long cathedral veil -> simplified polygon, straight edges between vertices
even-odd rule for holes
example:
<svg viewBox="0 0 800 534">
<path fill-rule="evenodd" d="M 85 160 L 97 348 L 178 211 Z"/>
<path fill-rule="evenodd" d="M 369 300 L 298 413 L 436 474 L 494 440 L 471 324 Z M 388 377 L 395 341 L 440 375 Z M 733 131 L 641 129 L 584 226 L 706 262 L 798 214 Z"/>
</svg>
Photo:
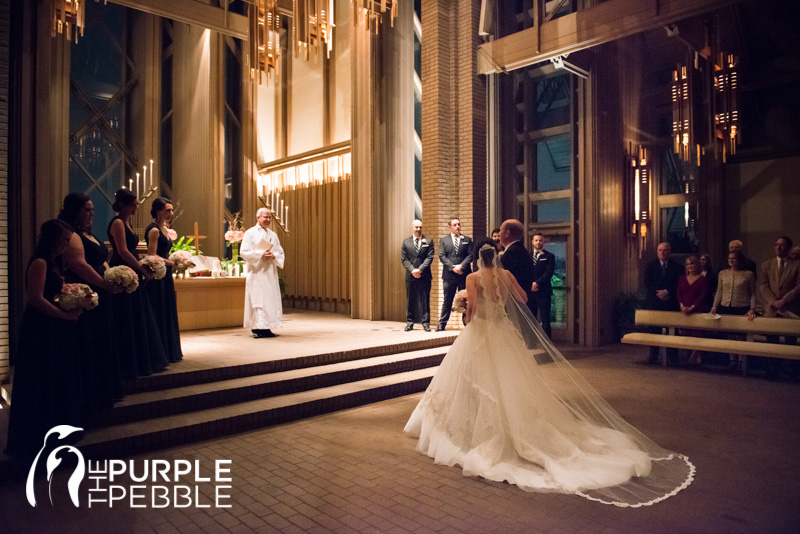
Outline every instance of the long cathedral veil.
<svg viewBox="0 0 800 534">
<path fill-rule="evenodd" d="M 496 253 L 492 262 L 492 277 L 482 276 L 480 282 L 483 292 L 481 306 L 497 306 L 496 313 L 507 316 L 524 343 L 508 344 L 519 347 L 527 347 L 530 358 L 535 359 L 541 372 L 541 381 L 559 401 L 578 421 L 605 429 L 610 429 L 623 434 L 649 457 L 650 472 L 636 473 L 626 482 L 618 485 L 593 489 L 578 489 L 575 493 L 592 500 L 624 507 L 636 507 L 650 505 L 672 496 L 692 482 L 695 470 L 694 466 L 685 456 L 662 448 L 624 420 L 564 357 L 548 338 L 525 304 L 512 297 L 516 292 L 511 281 L 503 273 Z"/>
</svg>

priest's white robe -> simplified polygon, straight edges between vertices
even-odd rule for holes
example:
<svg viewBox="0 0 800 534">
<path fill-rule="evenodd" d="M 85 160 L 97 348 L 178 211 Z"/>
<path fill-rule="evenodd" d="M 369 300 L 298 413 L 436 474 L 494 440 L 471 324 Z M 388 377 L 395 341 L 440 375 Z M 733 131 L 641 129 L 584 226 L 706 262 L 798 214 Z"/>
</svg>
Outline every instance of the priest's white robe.
<svg viewBox="0 0 800 534">
<path fill-rule="evenodd" d="M 265 229 L 257 224 L 245 232 L 240 249 L 240 255 L 245 261 L 247 265 L 245 304 L 244 311 L 244 327 L 254 330 L 263 329 L 274 329 L 282 326 L 282 302 L 278 276 L 278 269 L 283 267 L 285 259 L 285 254 L 276 233 L 269 229 Z M 263 248 L 257 248 L 263 239 L 274 245 L 271 250 L 276 258 L 269 260 L 262 260 Z"/>
</svg>

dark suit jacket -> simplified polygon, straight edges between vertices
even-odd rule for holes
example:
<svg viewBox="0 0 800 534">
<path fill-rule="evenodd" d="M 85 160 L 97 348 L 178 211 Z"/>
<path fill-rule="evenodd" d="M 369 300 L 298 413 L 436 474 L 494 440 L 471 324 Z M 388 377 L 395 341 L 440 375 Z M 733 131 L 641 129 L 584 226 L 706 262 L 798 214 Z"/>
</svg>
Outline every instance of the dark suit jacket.
<svg viewBox="0 0 800 534">
<path fill-rule="evenodd" d="M 646 292 L 646 296 L 645 305 L 646 309 L 664 311 L 675 311 L 679 310 L 677 298 L 677 290 L 678 282 L 684 270 L 678 263 L 672 260 L 668 260 L 665 275 L 662 271 L 660 260 L 656 259 L 648 263 L 646 267 L 644 281 Z M 669 301 L 663 301 L 657 297 L 656 292 L 663 289 L 669 290 Z"/>
<path fill-rule="evenodd" d="M 401 249 L 401 261 L 406 270 L 405 277 L 406 281 L 410 281 L 417 280 L 410 272 L 418 267 L 421 271 L 421 280 L 432 278 L 430 267 L 434 256 L 434 245 L 432 241 L 423 235 L 419 252 L 415 249 L 413 236 L 406 238 L 403 242 Z"/>
<path fill-rule="evenodd" d="M 536 294 L 552 295 L 552 290 L 551 279 L 554 273 L 555 265 L 555 255 L 546 250 L 543 250 L 538 260 L 535 264 L 533 273 L 533 277 L 539 288 Z M 533 257 L 533 253 L 531 253 L 531 257 Z"/>
<path fill-rule="evenodd" d="M 501 257 L 501 262 L 504 268 L 513 274 L 519 284 L 526 292 L 528 299 L 528 305 L 535 317 L 536 313 L 535 294 L 531 291 L 531 287 L 534 280 L 534 267 L 532 258 L 520 240 L 506 248 Z"/>
<path fill-rule="evenodd" d="M 471 265 L 473 257 L 473 242 L 469 237 L 462 234 L 459 248 L 456 252 L 451 235 L 449 233 L 440 239 L 439 253 L 439 258 L 443 266 L 442 275 L 442 280 L 456 280 L 461 277 L 464 277 L 471 272 Z M 461 265 L 463 274 L 459 275 L 452 271 L 456 265 Z"/>
</svg>

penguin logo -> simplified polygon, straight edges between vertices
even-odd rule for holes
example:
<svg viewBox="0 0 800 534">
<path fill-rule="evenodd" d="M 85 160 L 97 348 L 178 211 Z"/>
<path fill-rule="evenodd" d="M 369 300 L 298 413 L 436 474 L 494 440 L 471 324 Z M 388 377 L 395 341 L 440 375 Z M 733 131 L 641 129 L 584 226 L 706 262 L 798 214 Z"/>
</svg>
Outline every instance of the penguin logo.
<svg viewBox="0 0 800 534">
<path fill-rule="evenodd" d="M 51 504 L 53 504 L 51 488 L 53 471 L 61 464 L 62 460 L 57 454 L 62 450 L 73 453 L 77 456 L 79 461 L 68 481 L 68 492 L 75 507 L 79 507 L 78 489 L 85 475 L 86 470 L 84 457 L 78 449 L 71 445 L 64 445 L 54 449 L 47 457 L 46 464 L 46 471 L 48 483 L 48 492 Z M 48 438 L 53 434 L 57 434 L 59 440 L 63 440 L 70 435 L 84 429 L 68 425 L 59 425 L 54 427 L 45 435 L 42 447 L 35 458 L 28 475 L 26 485 L 26 497 L 32 507 L 36 507 L 37 503 L 34 491 L 34 476 L 39 460 L 47 445 Z"/>
</svg>

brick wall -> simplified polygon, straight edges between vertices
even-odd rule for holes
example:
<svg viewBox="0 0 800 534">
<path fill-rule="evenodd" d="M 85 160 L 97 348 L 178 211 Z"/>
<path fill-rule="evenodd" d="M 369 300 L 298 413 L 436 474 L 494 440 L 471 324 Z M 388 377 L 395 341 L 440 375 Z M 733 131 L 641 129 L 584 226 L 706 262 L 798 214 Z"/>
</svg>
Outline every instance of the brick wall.
<svg viewBox="0 0 800 534">
<path fill-rule="evenodd" d="M 9 364 L 9 292 L 8 283 L 9 279 L 8 260 L 8 165 L 9 155 L 8 151 L 9 109 L 10 13 L 10 0 L 0 0 L 0 384 L 8 378 Z"/>
<path fill-rule="evenodd" d="M 433 266 L 434 281 L 431 296 L 431 324 L 437 322 L 442 303 L 441 266 L 438 260 L 438 239 L 447 233 L 447 225 L 450 218 L 460 217 L 463 233 L 473 238 L 486 235 L 486 106 L 485 80 L 476 74 L 477 45 L 481 42 L 477 32 L 481 0 L 422 0 L 421 22 L 422 26 L 422 193 L 424 233 L 436 241 L 437 257 Z M 460 319 L 454 313 L 449 324 L 456 325 Z"/>
</svg>

